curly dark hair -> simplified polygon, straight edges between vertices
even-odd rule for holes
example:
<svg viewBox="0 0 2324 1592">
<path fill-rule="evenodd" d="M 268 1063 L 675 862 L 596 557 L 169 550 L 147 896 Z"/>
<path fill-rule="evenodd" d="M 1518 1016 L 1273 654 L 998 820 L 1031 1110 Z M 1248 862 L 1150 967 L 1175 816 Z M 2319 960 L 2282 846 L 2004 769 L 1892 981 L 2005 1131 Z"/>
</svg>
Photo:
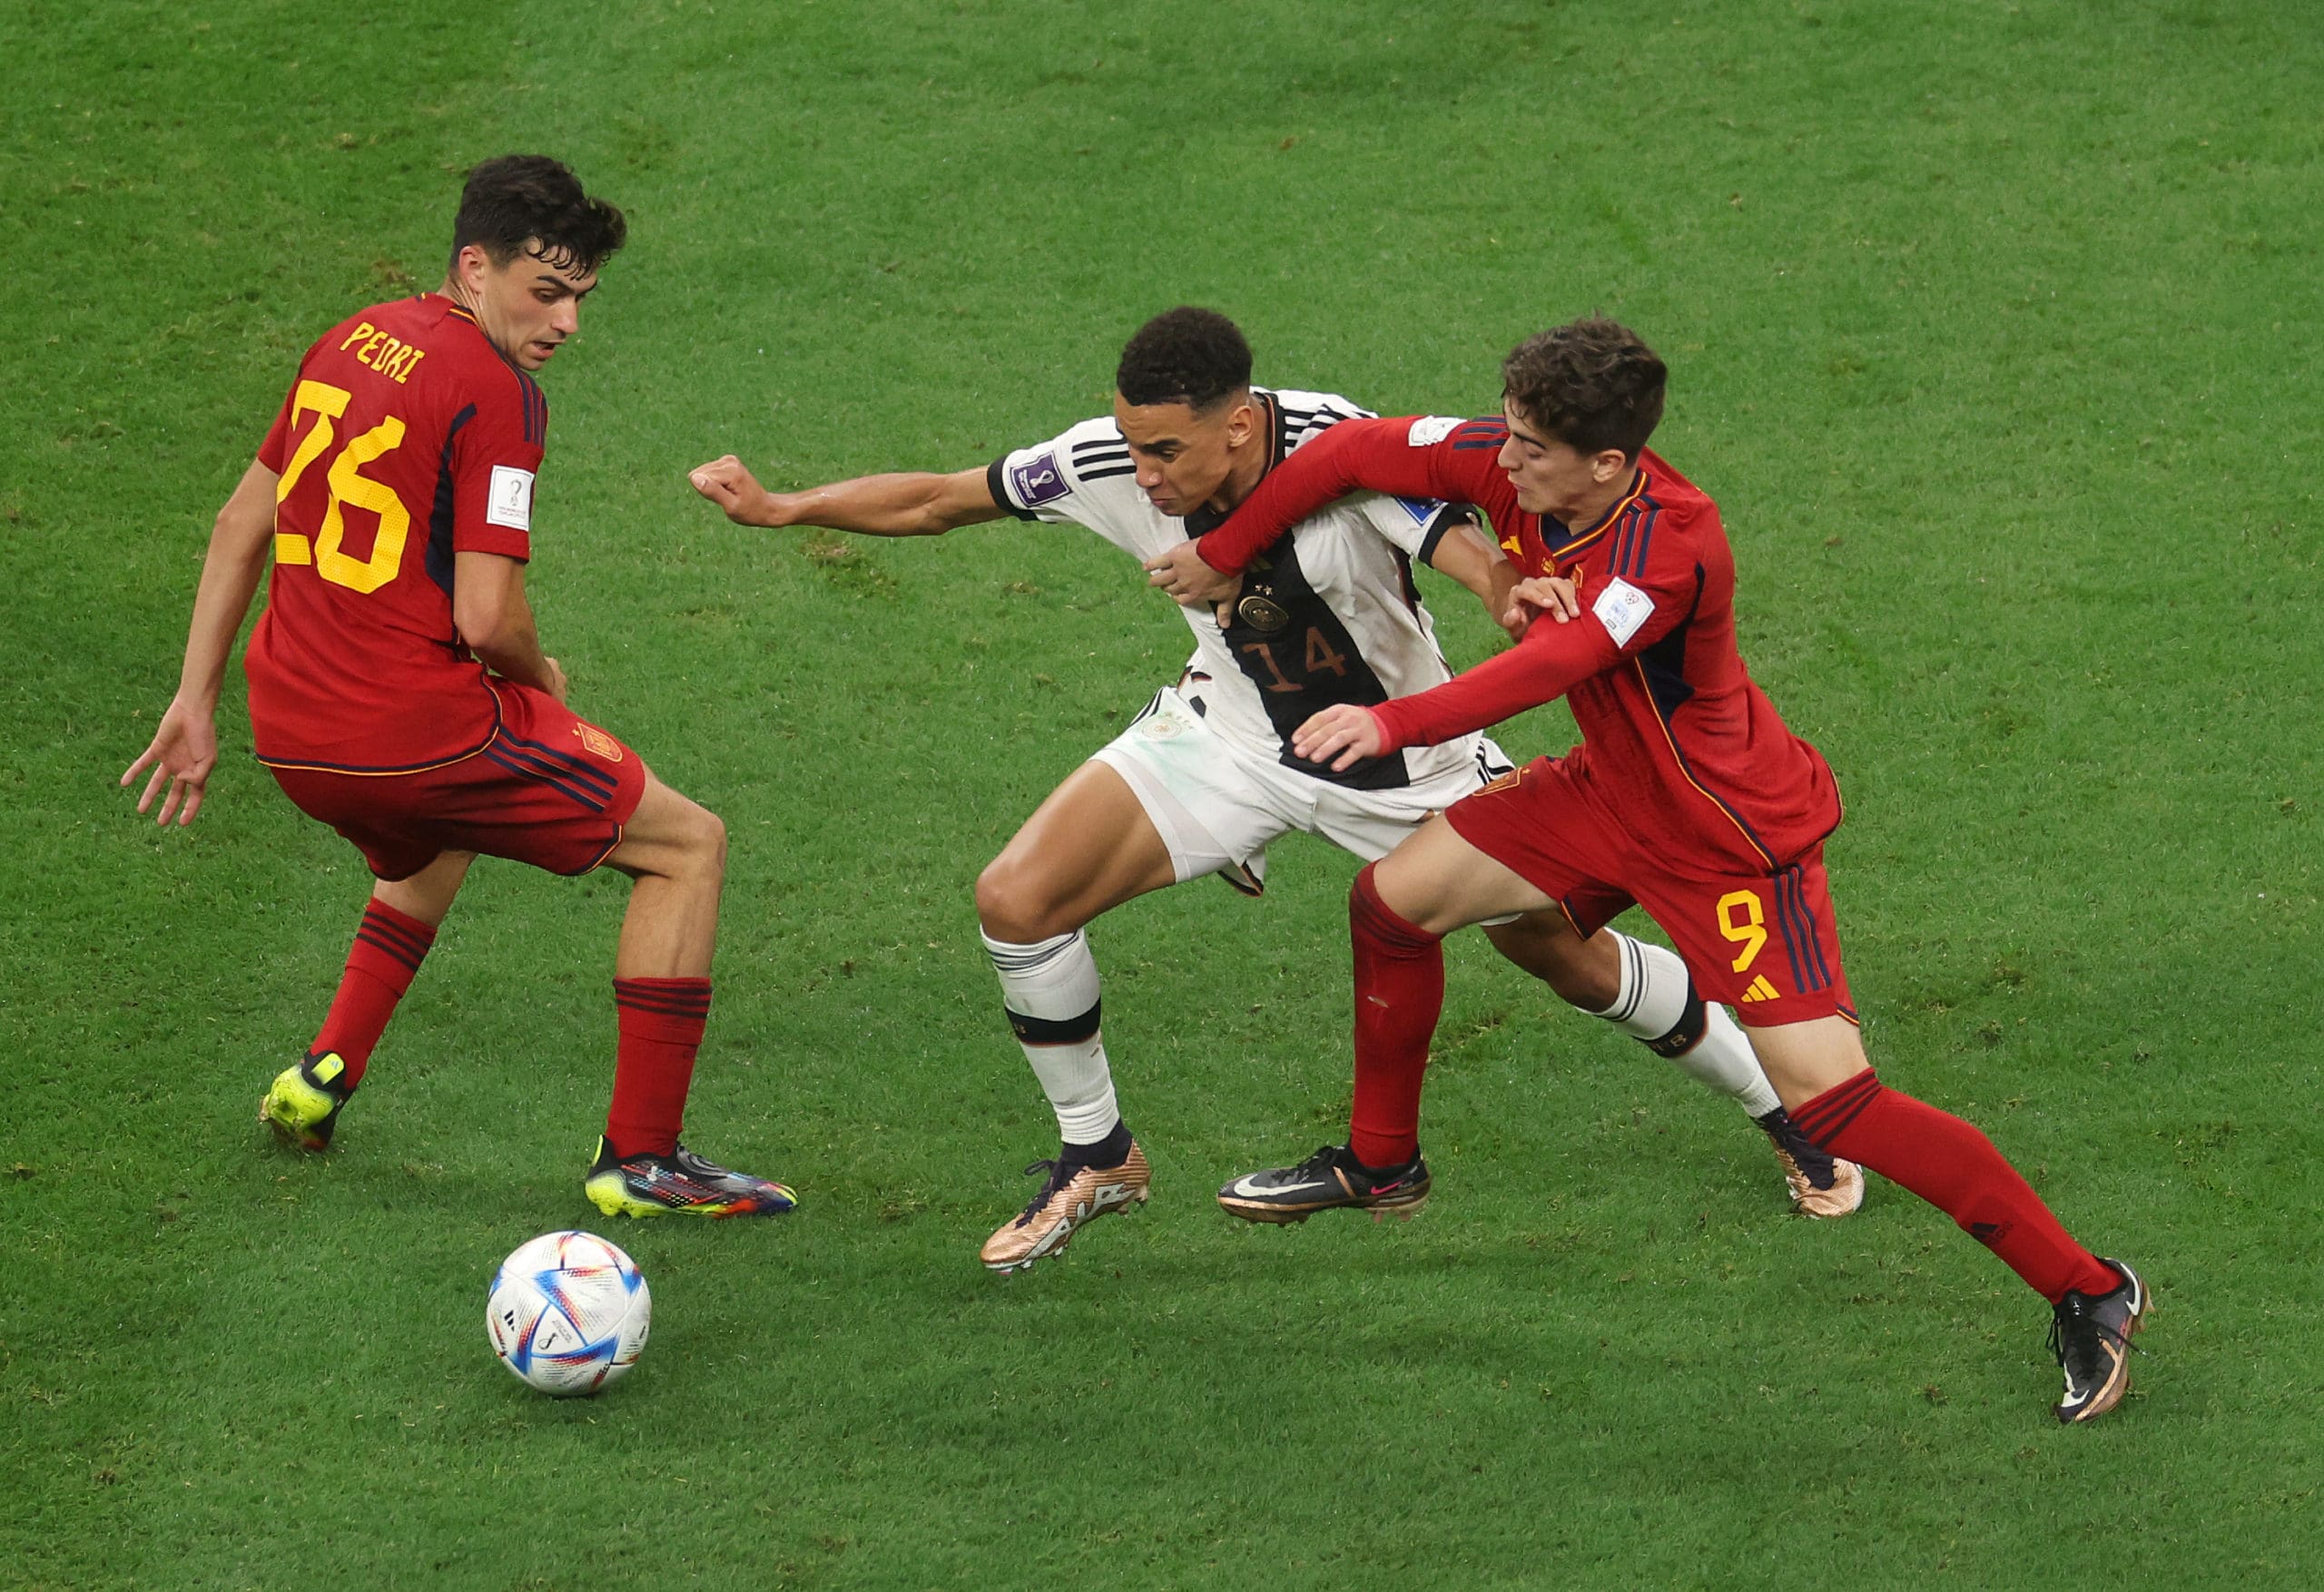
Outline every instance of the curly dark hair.
<svg viewBox="0 0 2324 1592">
<path fill-rule="evenodd" d="M 611 203 L 588 196 L 572 170 L 547 156 L 511 154 L 483 162 L 468 172 L 455 224 L 450 259 L 456 263 L 461 250 L 471 243 L 480 245 L 497 266 L 504 267 L 521 251 L 528 251 L 552 269 L 585 275 L 595 272 L 625 241 L 626 223 L 622 212 Z"/>
<path fill-rule="evenodd" d="M 1662 418 L 1668 368 L 1635 333 L 1612 319 L 1591 316 L 1538 334 L 1519 344 L 1503 361 L 1504 397 L 1532 424 L 1585 456 L 1616 448 L 1634 461 Z"/>
<path fill-rule="evenodd" d="M 1252 353 L 1239 329 L 1227 317 L 1210 310 L 1182 306 L 1156 316 L 1137 330 L 1124 347 L 1115 383 L 1122 398 L 1134 407 L 1178 401 L 1200 414 L 1250 386 Z"/>
</svg>

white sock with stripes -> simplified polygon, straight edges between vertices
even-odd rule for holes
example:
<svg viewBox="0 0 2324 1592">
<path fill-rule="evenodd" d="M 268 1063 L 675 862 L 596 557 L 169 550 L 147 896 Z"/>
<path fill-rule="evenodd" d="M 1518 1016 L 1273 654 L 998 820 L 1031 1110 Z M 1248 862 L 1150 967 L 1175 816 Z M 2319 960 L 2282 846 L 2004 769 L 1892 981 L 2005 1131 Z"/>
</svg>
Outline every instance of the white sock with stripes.
<svg viewBox="0 0 2324 1592">
<path fill-rule="evenodd" d="M 1682 959 L 1667 948 L 1607 930 L 1621 952 L 1621 987 L 1613 1005 L 1596 1014 L 1641 1041 L 1708 1087 L 1734 1098 L 1755 1119 L 1778 1107 L 1779 1100 L 1739 1029 L 1722 1006 L 1699 1001 Z M 1688 1032 L 1697 1022 L 1701 1026 L 1699 1038 Z"/>
<path fill-rule="evenodd" d="M 999 975 L 1009 1020 L 1057 1115 L 1061 1139 L 1068 1145 L 1094 1145 L 1105 1140 L 1120 1118 L 1100 1029 L 1099 977 L 1084 931 L 1078 930 L 1029 945 L 1002 942 L 980 935 Z"/>
</svg>

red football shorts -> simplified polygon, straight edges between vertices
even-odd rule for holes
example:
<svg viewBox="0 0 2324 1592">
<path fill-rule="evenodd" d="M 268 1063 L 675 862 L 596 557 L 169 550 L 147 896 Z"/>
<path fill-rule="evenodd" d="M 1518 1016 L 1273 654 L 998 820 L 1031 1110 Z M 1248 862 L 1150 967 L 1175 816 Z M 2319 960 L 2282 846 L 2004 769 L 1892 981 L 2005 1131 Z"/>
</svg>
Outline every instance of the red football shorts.
<svg viewBox="0 0 2324 1592">
<path fill-rule="evenodd" d="M 333 828 L 360 850 L 375 876 L 387 881 L 409 878 L 446 850 L 468 850 L 514 860 L 563 875 L 592 871 L 616 847 L 645 791 L 645 769 L 637 754 L 615 737 L 580 718 L 547 693 L 512 682 L 495 680 L 501 721 L 493 739 L 479 752 L 450 764 L 412 773 L 371 776 L 281 767 L 271 770 L 287 795 L 306 814 Z"/>
<path fill-rule="evenodd" d="M 1453 804 L 1443 815 L 1462 838 L 1554 898 L 1577 931 L 1587 937 L 1636 903 L 1669 935 L 1704 997 L 1732 1006 L 1747 1026 L 1771 1027 L 1833 1015 L 1856 1021 L 1845 978 L 1820 847 L 1787 867 L 1740 874 L 1728 859 L 1690 860 L 1650 854 L 1586 796 L 1561 760 L 1541 759 Z"/>
</svg>

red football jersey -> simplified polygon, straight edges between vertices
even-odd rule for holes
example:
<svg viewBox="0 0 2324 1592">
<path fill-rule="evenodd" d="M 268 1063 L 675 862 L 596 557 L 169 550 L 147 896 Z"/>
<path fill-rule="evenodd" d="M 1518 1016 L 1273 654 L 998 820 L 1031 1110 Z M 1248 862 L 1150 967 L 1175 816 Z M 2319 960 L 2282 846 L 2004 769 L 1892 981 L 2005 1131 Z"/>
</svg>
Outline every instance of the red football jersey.
<svg viewBox="0 0 2324 1592">
<path fill-rule="evenodd" d="M 1372 709 L 1393 747 L 1439 742 L 1564 694 L 1584 738 L 1568 760 L 1583 790 L 1634 837 L 1672 859 L 1696 858 L 1708 867 L 1778 868 L 1806 855 L 1838 824 L 1842 809 L 1830 769 L 1814 747 L 1790 732 L 1740 660 L 1734 634 L 1734 561 L 1714 503 L 1649 449 L 1642 452 L 1630 490 L 1594 525 L 1577 530 L 1521 509 L 1497 455 L 1509 432 L 1502 419 L 1406 418 L 1344 421 L 1281 463 L 1226 524 L 1197 545 L 1206 563 L 1236 571 L 1290 526 L 1324 503 L 1356 489 L 1473 503 L 1486 510 L 1510 559 L 1526 575 L 1556 575 L 1576 581 L 1584 613 L 1571 623 L 1536 622 L 1517 646 L 1442 686 Z"/>
<path fill-rule="evenodd" d="M 545 441 L 547 405 L 536 381 L 499 355 L 465 309 L 436 293 L 365 309 L 311 346 L 257 458 L 280 477 L 271 595 L 244 657 L 257 755 L 269 764 L 382 774 L 433 767 L 476 753 L 493 736 L 500 710 L 484 667 L 458 639 L 452 614 L 454 553 L 474 551 L 527 558 L 533 487 Z"/>
</svg>

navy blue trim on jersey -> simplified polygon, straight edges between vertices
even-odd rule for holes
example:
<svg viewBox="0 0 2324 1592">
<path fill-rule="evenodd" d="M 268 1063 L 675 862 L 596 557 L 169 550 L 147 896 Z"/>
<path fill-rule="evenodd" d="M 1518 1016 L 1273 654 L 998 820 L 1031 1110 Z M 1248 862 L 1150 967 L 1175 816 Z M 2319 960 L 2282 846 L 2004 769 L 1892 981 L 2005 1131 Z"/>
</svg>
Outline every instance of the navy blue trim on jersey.
<svg viewBox="0 0 2324 1592">
<path fill-rule="evenodd" d="M 547 421 L 547 406 L 545 393 L 531 375 L 512 363 L 510 367 L 518 378 L 523 403 L 524 434 L 527 443 L 545 447 Z"/>
<path fill-rule="evenodd" d="M 988 490 L 996 506 L 1004 510 L 1018 519 L 1028 522 L 1038 522 L 1039 516 L 1035 512 L 1019 506 L 1005 489 L 1007 455 L 995 459 L 987 468 Z"/>
<path fill-rule="evenodd" d="M 1645 579 L 1651 536 L 1660 512 L 1659 503 L 1643 494 L 1624 511 L 1621 522 L 1615 533 L 1615 544 L 1610 565 L 1612 574 L 1621 578 L 1640 580 Z"/>
<path fill-rule="evenodd" d="M 517 380 L 523 437 L 529 444 L 545 447 L 547 415 L 546 396 L 536 380 L 487 336 L 484 340 Z M 451 310 L 476 326 L 482 336 L 481 326 L 472 316 L 455 303 Z"/>
<path fill-rule="evenodd" d="M 1454 450 L 1471 450 L 1489 447 L 1497 449 L 1507 440 L 1509 434 L 1506 419 L 1482 418 L 1461 424 L 1450 435 Z"/>
<path fill-rule="evenodd" d="M 1661 638 L 1637 654 L 1641 674 L 1658 713 L 1668 726 L 1678 710 L 1696 694 L 1696 689 L 1685 677 L 1687 643 L 1705 578 L 1700 565 L 1697 566 L 1697 595 L 1685 617 Z"/>
<path fill-rule="evenodd" d="M 1696 567 L 1696 591 L 1686 616 L 1661 640 L 1631 657 L 1631 663 L 1661 725 L 1677 766 L 1689 786 L 1713 802 L 1733 822 L 1746 840 L 1769 866 L 1776 862 L 1776 854 L 1733 806 L 1697 779 L 1684 753 L 1672 715 L 1695 692 L 1683 679 L 1684 633 L 1691 624 L 1707 578 L 1699 564 Z"/>
<path fill-rule="evenodd" d="M 382 766 L 325 762 L 309 759 L 273 758 L 262 751 L 253 750 L 254 759 L 269 768 L 298 771 L 311 771 L 362 777 L 386 777 L 424 773 L 468 760 L 485 752 L 499 732 L 497 695 L 494 696 L 496 721 L 491 730 L 478 745 L 448 755 L 408 764 Z M 480 679 L 483 666 L 478 665 Z"/>
<path fill-rule="evenodd" d="M 450 421 L 439 458 L 439 473 L 430 508 L 428 536 L 424 553 L 424 567 L 428 576 L 449 597 L 453 596 L 455 564 L 453 540 L 456 492 L 453 465 L 454 443 L 460 430 L 478 412 L 473 403 L 465 406 Z M 447 644 L 458 644 L 456 637 Z"/>
</svg>

